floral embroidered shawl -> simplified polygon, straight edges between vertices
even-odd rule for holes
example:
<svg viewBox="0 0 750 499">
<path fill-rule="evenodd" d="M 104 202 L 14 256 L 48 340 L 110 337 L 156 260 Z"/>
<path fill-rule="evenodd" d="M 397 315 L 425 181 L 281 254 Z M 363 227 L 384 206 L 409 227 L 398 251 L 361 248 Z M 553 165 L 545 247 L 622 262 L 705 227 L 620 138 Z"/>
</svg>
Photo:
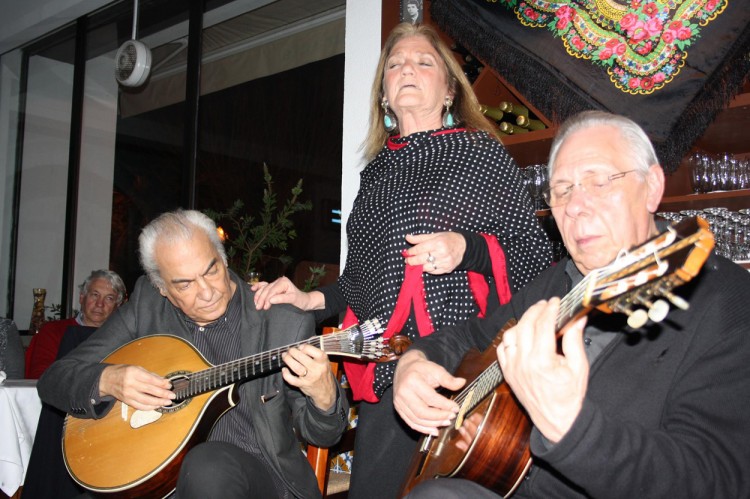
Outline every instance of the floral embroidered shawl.
<svg viewBox="0 0 750 499">
<path fill-rule="evenodd" d="M 666 171 L 673 171 L 694 142 L 739 89 L 750 71 L 750 0 L 432 0 L 431 15 L 440 27 L 505 78 L 545 115 L 558 122 L 584 109 L 601 109 L 629 116 L 648 131 Z"/>
</svg>

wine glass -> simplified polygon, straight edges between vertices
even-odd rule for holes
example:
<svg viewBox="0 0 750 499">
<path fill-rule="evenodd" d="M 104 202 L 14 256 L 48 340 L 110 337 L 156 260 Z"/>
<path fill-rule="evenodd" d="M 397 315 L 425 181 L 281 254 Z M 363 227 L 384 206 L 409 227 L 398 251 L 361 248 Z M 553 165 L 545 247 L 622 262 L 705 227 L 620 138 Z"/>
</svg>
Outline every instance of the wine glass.
<svg viewBox="0 0 750 499">
<path fill-rule="evenodd" d="M 688 159 L 688 164 L 691 174 L 691 185 L 694 193 L 700 193 L 705 192 L 705 184 L 704 177 L 706 170 L 704 164 L 704 154 L 695 151 Z"/>
<path fill-rule="evenodd" d="M 534 203 L 534 210 L 547 209 L 546 203 L 543 198 L 543 192 L 547 187 L 548 181 L 547 166 L 544 164 L 536 164 L 528 167 L 531 171 L 529 187 L 529 190 Z"/>
</svg>

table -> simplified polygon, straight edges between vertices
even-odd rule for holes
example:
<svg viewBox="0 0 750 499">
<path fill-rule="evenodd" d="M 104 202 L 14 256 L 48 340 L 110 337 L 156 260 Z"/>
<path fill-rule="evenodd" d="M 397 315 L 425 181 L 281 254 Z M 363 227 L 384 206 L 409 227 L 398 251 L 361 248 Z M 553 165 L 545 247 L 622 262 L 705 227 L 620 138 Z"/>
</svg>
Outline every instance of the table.
<svg viewBox="0 0 750 499">
<path fill-rule="evenodd" d="M 0 386 L 0 488 L 8 497 L 13 496 L 23 483 L 32 448 L 34 438 L 42 405 L 36 390 L 36 380 L 6 380 Z"/>
</svg>

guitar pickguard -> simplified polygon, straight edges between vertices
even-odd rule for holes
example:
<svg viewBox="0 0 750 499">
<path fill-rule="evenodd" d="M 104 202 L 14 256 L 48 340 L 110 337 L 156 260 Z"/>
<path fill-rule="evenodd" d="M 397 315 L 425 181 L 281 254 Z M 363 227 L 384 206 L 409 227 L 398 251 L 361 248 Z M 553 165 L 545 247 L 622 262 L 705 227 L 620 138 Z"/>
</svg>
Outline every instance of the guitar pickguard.
<svg viewBox="0 0 750 499">
<path fill-rule="evenodd" d="M 130 428 L 137 429 L 157 421 L 162 417 L 162 413 L 156 410 L 146 411 L 136 410 L 130 418 Z"/>
</svg>

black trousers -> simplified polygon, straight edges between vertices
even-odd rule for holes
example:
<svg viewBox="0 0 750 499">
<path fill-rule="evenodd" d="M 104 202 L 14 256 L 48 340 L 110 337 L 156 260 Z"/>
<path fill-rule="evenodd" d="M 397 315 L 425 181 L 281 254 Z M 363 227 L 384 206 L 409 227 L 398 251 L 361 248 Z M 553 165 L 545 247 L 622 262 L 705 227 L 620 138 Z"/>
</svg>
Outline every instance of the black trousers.
<svg viewBox="0 0 750 499">
<path fill-rule="evenodd" d="M 407 497 L 410 499 L 483 499 L 497 499 L 503 497 L 473 482 L 462 479 L 437 479 L 423 482 L 416 486 Z"/>
<path fill-rule="evenodd" d="M 235 498 L 239 499 L 256 498 L 262 499 L 279 497 L 273 477 L 262 461 L 254 456 L 231 444 L 220 442 L 205 442 L 190 450 L 184 460 L 178 477 L 176 497 L 180 499 L 204 499 L 215 498 L 228 499 Z"/>
<path fill-rule="evenodd" d="M 417 448 L 419 434 L 408 427 L 401 419 L 393 407 L 393 397 L 392 388 L 388 388 L 379 402 L 374 404 L 363 402 L 359 404 L 358 422 L 355 441 L 349 495 L 349 499 L 393 499 L 397 497 L 412 457 Z"/>
</svg>

